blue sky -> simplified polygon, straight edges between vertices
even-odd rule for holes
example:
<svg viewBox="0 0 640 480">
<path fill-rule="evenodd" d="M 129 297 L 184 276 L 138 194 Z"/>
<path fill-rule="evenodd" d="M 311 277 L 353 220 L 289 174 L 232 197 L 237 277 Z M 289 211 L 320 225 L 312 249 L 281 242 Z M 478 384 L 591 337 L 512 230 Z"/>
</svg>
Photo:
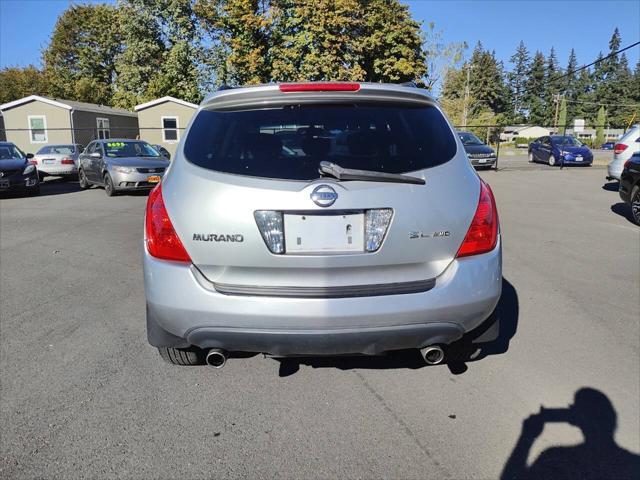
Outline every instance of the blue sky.
<svg viewBox="0 0 640 480">
<path fill-rule="evenodd" d="M 606 1 L 574 0 L 508 0 L 490 1 L 468 0 L 414 0 L 407 2 L 415 18 L 426 23 L 433 21 L 438 29 L 443 31 L 443 39 L 447 42 L 468 42 L 471 50 L 479 39 L 487 49 L 494 49 L 498 57 L 509 67 L 507 62 L 520 40 L 524 40 L 530 51 L 541 50 L 546 55 L 553 44 L 559 57 L 561 65 L 565 67 L 570 48 L 575 48 L 580 64 L 588 63 L 596 57 L 599 51 L 607 52 L 609 38 L 616 25 L 622 33 L 623 46 L 640 40 L 640 0 L 610 0 Z M 39 65 L 41 51 L 47 44 L 57 16 L 73 2 L 68 0 L 0 0 L 0 67 L 32 64 Z M 640 46 L 626 52 L 632 67 L 637 63 L 640 52 Z"/>
</svg>

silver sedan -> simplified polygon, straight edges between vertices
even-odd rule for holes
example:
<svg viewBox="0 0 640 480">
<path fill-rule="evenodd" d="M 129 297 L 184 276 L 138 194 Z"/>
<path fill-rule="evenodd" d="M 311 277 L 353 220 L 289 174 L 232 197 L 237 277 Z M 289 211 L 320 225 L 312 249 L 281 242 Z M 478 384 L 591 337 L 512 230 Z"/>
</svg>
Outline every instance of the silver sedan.
<svg viewBox="0 0 640 480">
<path fill-rule="evenodd" d="M 164 158 L 146 142 L 138 140 L 122 139 L 108 139 L 92 141 L 79 157 L 78 175 L 80 187 L 85 189 L 93 185 L 103 186 L 108 196 L 112 196 L 122 191 L 143 190 L 152 188 L 159 183 L 166 169 L 169 165 L 169 161 Z"/>
<path fill-rule="evenodd" d="M 32 161 L 37 167 L 40 177 L 49 176 L 61 176 L 65 178 L 75 177 L 77 173 L 78 157 L 83 147 L 78 144 L 57 144 L 55 145 L 48 145 L 41 148 L 35 155 Z"/>
</svg>

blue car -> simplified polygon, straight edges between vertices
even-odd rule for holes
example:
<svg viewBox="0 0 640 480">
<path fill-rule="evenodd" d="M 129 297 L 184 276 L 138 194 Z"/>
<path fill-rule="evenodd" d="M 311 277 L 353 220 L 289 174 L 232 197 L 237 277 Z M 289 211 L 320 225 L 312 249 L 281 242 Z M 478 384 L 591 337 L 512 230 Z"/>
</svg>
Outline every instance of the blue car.
<svg viewBox="0 0 640 480">
<path fill-rule="evenodd" d="M 550 136 L 544 136 L 537 139 L 529 145 L 528 156 L 529 162 L 539 162 L 546 163 L 551 166 L 562 165 L 592 165 L 593 159 L 593 155 L 589 148 L 587 147 L 574 137 L 566 135 L 552 135 Z"/>
</svg>

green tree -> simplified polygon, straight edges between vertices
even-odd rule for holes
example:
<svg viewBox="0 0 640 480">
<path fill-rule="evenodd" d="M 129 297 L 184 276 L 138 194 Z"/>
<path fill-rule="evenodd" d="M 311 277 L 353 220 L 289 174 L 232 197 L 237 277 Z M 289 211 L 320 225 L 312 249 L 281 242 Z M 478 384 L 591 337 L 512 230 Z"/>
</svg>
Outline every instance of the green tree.
<svg viewBox="0 0 640 480">
<path fill-rule="evenodd" d="M 19 67 L 8 67 L 0 70 L 0 85 L 3 85 L 0 89 L 0 105 L 30 95 L 38 95 L 45 96 L 50 95 L 50 87 L 47 78 L 42 71 L 32 65 L 23 68 Z"/>
<path fill-rule="evenodd" d="M 545 102 L 546 98 L 545 81 L 545 60 L 544 56 L 541 52 L 536 51 L 527 76 L 527 81 L 525 85 L 525 94 L 523 100 L 524 105 L 527 112 L 527 122 L 535 124 L 543 124 L 545 121 Z"/>
<path fill-rule="evenodd" d="M 507 79 L 513 103 L 513 120 L 516 122 L 524 121 L 525 117 L 524 106 L 524 99 L 527 75 L 530 69 L 530 58 L 529 53 L 523 41 L 521 40 L 514 54 L 510 58 L 510 62 L 513 66 L 507 77 Z"/>
<path fill-rule="evenodd" d="M 358 14 L 360 5 L 357 0 L 272 0 L 272 41 L 269 53 L 271 58 L 271 78 L 275 81 L 328 80 L 347 80 L 360 81 L 366 79 L 366 72 L 360 62 L 362 57 L 365 40 L 358 35 L 365 27 L 362 17 Z"/>
<path fill-rule="evenodd" d="M 601 106 L 598 111 L 596 123 L 596 136 L 595 141 L 596 145 L 601 145 L 604 141 L 604 127 L 606 120 L 605 107 Z"/>
<path fill-rule="evenodd" d="M 567 122 L 567 101 L 565 97 L 563 97 L 560 106 L 558 120 L 558 127 L 560 131 L 563 131 L 568 127 Z"/>
<path fill-rule="evenodd" d="M 577 90 L 576 79 L 578 78 L 576 72 L 578 65 L 577 57 L 574 49 L 572 48 L 570 52 L 564 78 L 562 78 L 560 87 L 565 96 L 569 101 L 567 113 L 567 120 L 570 121 L 574 116 L 575 101 L 577 100 L 578 95 Z"/>
<path fill-rule="evenodd" d="M 561 81 L 558 79 L 561 73 L 554 47 L 552 47 L 546 61 L 544 77 L 544 81 L 545 87 L 543 103 L 544 107 L 544 119 L 543 123 L 548 126 L 553 124 L 555 117 L 555 100 L 560 91 L 560 85 Z"/>
<path fill-rule="evenodd" d="M 215 77 L 214 85 L 228 84 L 233 85 L 264 83 L 271 79 L 271 71 L 269 54 L 271 17 L 267 2 L 260 0 L 196 0 L 194 8 L 199 24 L 207 39 L 209 45 L 205 50 L 205 65 Z"/>
<path fill-rule="evenodd" d="M 116 78 L 114 88 L 115 92 L 113 101 L 114 105 L 124 108 L 131 108 L 136 105 L 152 99 L 148 91 L 149 85 L 160 70 L 165 52 L 165 46 L 162 41 L 160 27 L 156 17 L 151 10 L 147 8 L 144 2 L 139 0 L 129 0 L 120 4 L 119 16 L 123 41 L 123 49 L 115 60 Z"/>
<path fill-rule="evenodd" d="M 187 101 L 198 103 L 202 97 L 200 89 L 201 73 L 198 62 L 202 58 L 200 42 L 192 0 L 140 0 L 146 3 L 146 7 L 156 15 L 165 47 L 162 60 L 158 73 L 150 80 L 147 95 L 157 97 L 168 95 L 180 98 Z"/>
<path fill-rule="evenodd" d="M 115 59 L 122 50 L 122 36 L 117 8 L 109 5 L 101 4 L 73 5 L 61 14 L 57 21 L 49 44 L 43 52 L 43 60 L 44 68 L 50 88 L 50 94 L 56 97 L 102 104 L 111 105 L 115 75 Z"/>
<path fill-rule="evenodd" d="M 502 67 L 495 57 L 495 53 L 485 50 L 479 41 L 473 52 L 470 62 L 471 66 L 470 85 L 470 93 L 476 101 L 472 104 L 471 111 L 472 115 L 477 115 L 483 111 L 490 111 L 494 113 L 500 113 L 504 111 L 505 101 L 505 86 L 503 82 Z"/>
<path fill-rule="evenodd" d="M 362 17 L 360 39 L 357 43 L 360 43 L 359 53 L 360 59 L 358 63 L 364 72 L 364 80 L 374 82 L 389 82 L 422 81 L 427 75 L 426 51 L 422 48 L 424 39 L 421 29 L 421 25 L 411 17 L 408 6 L 401 3 L 397 0 L 359 0 L 357 7 L 357 13 Z M 442 51 L 437 53 L 432 50 L 428 54 L 433 58 L 440 54 L 447 54 L 446 47 Z M 436 36 L 433 24 L 430 23 L 428 32 L 432 39 Z M 437 72 L 433 71 L 429 81 L 430 86 L 437 80 Z"/>
</svg>

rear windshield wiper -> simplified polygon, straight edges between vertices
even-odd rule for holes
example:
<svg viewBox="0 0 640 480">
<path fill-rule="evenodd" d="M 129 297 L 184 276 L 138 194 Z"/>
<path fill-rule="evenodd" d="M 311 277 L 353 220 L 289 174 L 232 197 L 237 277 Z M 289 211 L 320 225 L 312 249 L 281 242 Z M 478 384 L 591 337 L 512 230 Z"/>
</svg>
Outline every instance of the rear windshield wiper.
<svg viewBox="0 0 640 480">
<path fill-rule="evenodd" d="M 370 181 L 383 182 L 404 183 L 424 185 L 426 180 L 419 178 L 407 175 L 373 171 L 343 168 L 334 163 L 326 161 L 320 161 L 319 168 L 320 173 L 331 176 L 339 180 L 353 180 Z"/>
</svg>

